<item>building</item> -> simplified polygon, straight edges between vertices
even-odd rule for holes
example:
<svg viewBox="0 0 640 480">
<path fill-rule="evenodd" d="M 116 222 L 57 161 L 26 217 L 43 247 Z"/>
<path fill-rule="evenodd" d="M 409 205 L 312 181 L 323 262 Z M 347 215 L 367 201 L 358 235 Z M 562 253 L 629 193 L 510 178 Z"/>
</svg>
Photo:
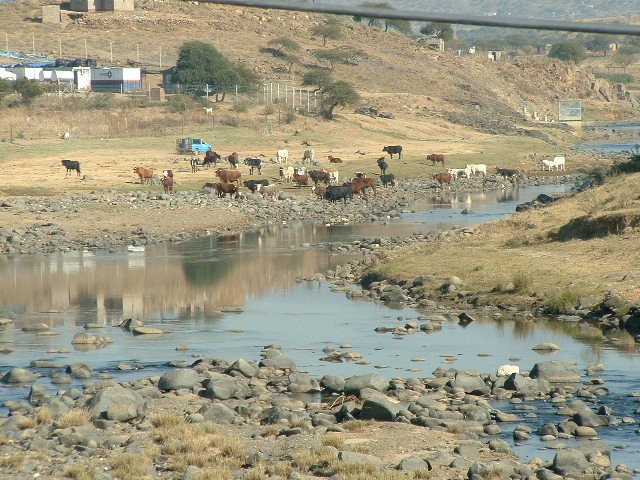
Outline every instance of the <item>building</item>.
<svg viewBox="0 0 640 480">
<path fill-rule="evenodd" d="M 422 38 L 419 40 L 421 44 L 424 44 L 428 48 L 432 50 L 440 51 L 444 51 L 445 48 L 445 44 L 444 40 L 438 37 L 428 37 L 426 38 Z"/>
<path fill-rule="evenodd" d="M 112 67 L 110 68 L 91 68 L 91 90 L 98 91 L 114 92 L 119 93 L 137 91 L 141 90 L 141 73 L 140 68 L 134 67 Z"/>
<path fill-rule="evenodd" d="M 87 12 L 92 11 L 134 11 L 134 0 L 70 0 L 70 10 Z"/>
<path fill-rule="evenodd" d="M 91 90 L 91 68 L 84 66 L 81 66 L 72 68 L 73 76 L 73 80 L 75 87 L 78 91 L 87 91 Z"/>
<path fill-rule="evenodd" d="M 39 67 L 15 66 L 17 67 L 8 67 L 6 70 L 15 74 L 16 76 L 16 80 L 19 80 L 23 78 L 39 81 L 40 79 L 40 74 L 44 68 Z"/>
</svg>

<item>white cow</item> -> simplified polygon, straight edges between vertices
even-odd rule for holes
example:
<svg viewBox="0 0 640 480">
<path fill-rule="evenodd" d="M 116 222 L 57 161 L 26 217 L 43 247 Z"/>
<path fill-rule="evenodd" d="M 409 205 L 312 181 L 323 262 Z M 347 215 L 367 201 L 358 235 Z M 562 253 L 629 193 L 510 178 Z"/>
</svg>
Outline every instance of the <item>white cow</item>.
<svg viewBox="0 0 640 480">
<path fill-rule="evenodd" d="M 462 168 L 448 168 L 447 171 L 450 175 L 451 174 L 454 180 L 457 180 L 457 178 L 463 176 L 467 176 L 467 170 Z"/>
<path fill-rule="evenodd" d="M 203 110 L 204 108 L 206 114 L 212 114 L 213 112 L 213 107 L 203 107 Z"/>
<path fill-rule="evenodd" d="M 469 177 L 475 177 L 478 173 L 482 173 L 483 177 L 486 177 L 487 171 L 487 169 L 486 164 L 467 164 L 465 168 L 465 174 Z"/>
<path fill-rule="evenodd" d="M 338 171 L 334 169 L 329 169 L 331 170 L 323 170 L 326 171 L 329 175 L 330 179 L 330 183 L 338 184 L 339 180 L 339 173 Z"/>
<path fill-rule="evenodd" d="M 291 183 L 294 173 L 295 172 L 294 167 L 289 165 L 289 166 L 284 167 L 280 167 L 280 175 L 281 179 L 285 181 L 287 183 Z"/>
<path fill-rule="evenodd" d="M 549 160 L 543 159 L 542 162 L 542 169 L 543 171 L 547 170 L 551 171 L 555 166 L 555 164 L 553 160 Z"/>
<path fill-rule="evenodd" d="M 565 157 L 563 156 L 556 156 L 558 157 L 554 157 L 553 162 L 554 165 L 557 171 L 558 170 L 564 171 L 565 169 Z"/>
<path fill-rule="evenodd" d="M 288 159 L 288 150 L 284 149 L 280 149 L 279 151 L 278 149 L 276 156 L 278 164 L 279 163 L 286 163 Z"/>
<path fill-rule="evenodd" d="M 306 162 L 304 161 L 309 160 L 311 162 L 313 162 L 315 152 L 314 152 L 313 148 L 308 148 L 310 149 L 305 150 L 303 154 L 303 162 Z"/>
</svg>

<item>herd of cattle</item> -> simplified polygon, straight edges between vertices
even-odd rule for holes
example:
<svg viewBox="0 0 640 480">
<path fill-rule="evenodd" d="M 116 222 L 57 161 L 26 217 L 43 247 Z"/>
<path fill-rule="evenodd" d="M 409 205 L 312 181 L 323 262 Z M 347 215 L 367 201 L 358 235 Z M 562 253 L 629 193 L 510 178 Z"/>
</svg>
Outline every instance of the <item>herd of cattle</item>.
<svg viewBox="0 0 640 480">
<path fill-rule="evenodd" d="M 308 186 L 310 180 L 313 184 L 313 192 L 319 197 L 335 202 L 341 200 L 346 201 L 361 193 L 366 196 L 368 190 L 372 190 L 375 196 L 378 179 L 367 177 L 364 172 L 355 172 L 355 177 L 339 184 L 339 173 L 337 169 L 327 168 L 308 170 L 306 166 L 314 161 L 315 151 L 310 147 L 303 152 L 302 166 L 288 165 L 289 151 L 282 149 L 277 151 L 271 162 L 285 165 L 279 166 L 279 178 L 281 183 L 295 185 L 299 187 Z M 213 164 L 218 182 L 208 182 L 202 187 L 215 190 L 219 198 L 228 195 L 237 198 L 241 195 L 240 188 L 241 172 L 238 168 L 239 156 L 236 151 L 224 157 L 231 168 L 219 168 L 217 164 L 223 162 L 223 158 L 220 154 L 214 151 L 208 151 L 201 163 L 197 157 L 192 157 L 190 161 L 192 173 L 196 173 L 201 166 L 208 168 Z M 462 177 L 473 178 L 479 175 L 487 176 L 487 164 L 468 164 L 463 168 L 449 168 L 444 172 L 434 174 L 433 179 L 443 188 Z M 153 169 L 137 166 L 132 170 L 139 177 L 139 183 L 152 185 L 155 177 L 167 194 L 173 193 L 174 185 L 174 175 L 172 170 L 163 170 L 159 180 Z M 267 179 L 252 179 L 243 181 L 243 186 L 253 194 L 258 193 L 265 199 L 276 199 L 277 187 Z M 395 175 L 388 172 L 389 165 L 386 157 L 382 156 L 375 161 L 380 171 L 379 181 L 383 188 L 396 186 Z M 542 170 L 565 170 L 565 157 L 560 156 L 550 160 L 542 159 Z M 263 160 L 259 157 L 246 157 L 242 163 L 249 167 L 249 175 L 262 173 Z M 80 177 L 80 162 L 71 160 L 62 160 L 61 164 L 66 168 L 66 175 L 75 170 Z M 441 153 L 432 153 L 425 156 L 435 166 L 440 163 L 445 168 L 445 155 Z M 402 159 L 402 145 L 384 146 L 382 151 L 389 154 L 391 160 L 396 153 Z M 513 177 L 521 174 L 518 170 L 497 167 L 496 173 L 504 177 Z M 329 163 L 343 163 L 342 159 L 328 154 Z"/>
</svg>

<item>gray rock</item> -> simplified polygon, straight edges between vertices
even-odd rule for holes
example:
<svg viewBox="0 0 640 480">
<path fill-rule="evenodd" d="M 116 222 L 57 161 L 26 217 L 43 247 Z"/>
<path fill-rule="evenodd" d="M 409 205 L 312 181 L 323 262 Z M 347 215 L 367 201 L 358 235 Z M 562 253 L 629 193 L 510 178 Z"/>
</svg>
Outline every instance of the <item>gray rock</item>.
<svg viewBox="0 0 640 480">
<path fill-rule="evenodd" d="M 406 471 L 412 471 L 422 469 L 427 470 L 431 470 L 431 466 L 428 462 L 421 458 L 413 456 L 414 457 L 408 457 L 403 459 L 396 467 L 397 470 Z"/>
<path fill-rule="evenodd" d="M 551 383 L 575 383 L 580 382 L 580 374 L 578 370 L 576 362 L 568 361 L 548 361 L 536 363 L 530 372 L 530 378 L 546 380 Z"/>
<path fill-rule="evenodd" d="M 504 384 L 504 388 L 511 390 L 515 390 L 517 393 L 525 395 L 531 395 L 548 394 L 550 391 L 550 385 L 548 381 L 540 379 L 533 379 L 515 373 L 508 377 Z"/>
<path fill-rule="evenodd" d="M 127 421 L 135 418 L 143 411 L 143 399 L 135 392 L 118 385 L 114 386 L 110 386 L 98 391 L 87 403 L 87 407 L 94 418 L 104 418 L 116 421 Z"/>
<path fill-rule="evenodd" d="M 172 370 L 161 376 L 158 382 L 158 388 L 163 391 L 168 391 L 182 389 L 182 388 L 191 389 L 198 383 L 199 379 L 198 373 L 194 370 L 186 368 Z"/>
<path fill-rule="evenodd" d="M 578 450 L 570 448 L 559 450 L 556 454 L 553 460 L 552 469 L 555 473 L 562 475 L 574 474 L 581 474 L 589 472 L 592 468 L 590 463 L 582 452 Z"/>
<path fill-rule="evenodd" d="M 282 370 L 296 370 L 296 365 L 294 361 L 287 355 L 279 350 L 273 349 L 268 349 L 265 353 L 265 358 L 260 361 L 259 365 L 262 367 L 267 367 L 274 368 Z"/>
<path fill-rule="evenodd" d="M 453 388 L 461 388 L 466 393 L 476 395 L 488 394 L 490 391 L 490 387 L 486 385 L 477 372 L 470 370 L 463 371 L 456 372 L 454 379 L 450 381 L 450 386 Z"/>
<path fill-rule="evenodd" d="M 3 383 L 14 384 L 18 384 L 31 383 L 35 381 L 37 377 L 34 373 L 26 369 L 22 368 L 13 368 L 8 372 L 0 379 Z"/>
<path fill-rule="evenodd" d="M 516 475 L 513 467 L 505 462 L 495 461 L 491 461 L 489 462 L 476 462 L 468 468 L 467 477 L 469 479 L 479 479 L 486 478 L 490 479 L 499 478 L 510 478 Z"/>
<path fill-rule="evenodd" d="M 290 383 L 287 388 L 291 393 L 302 393 L 320 390 L 320 386 L 317 380 L 307 373 L 294 372 L 289 375 L 289 379 Z"/>
<path fill-rule="evenodd" d="M 259 366 L 255 363 L 249 362 L 243 359 L 238 359 L 227 369 L 227 373 L 231 372 L 236 371 L 248 378 L 252 378 L 258 376 L 260 372 Z"/>
<path fill-rule="evenodd" d="M 375 466 L 382 467 L 384 462 L 379 458 L 375 456 L 356 452 L 346 451 L 340 451 L 338 455 L 338 459 L 343 462 L 354 463 L 361 463 L 370 464 Z"/>
<path fill-rule="evenodd" d="M 391 422 L 395 420 L 398 414 L 403 407 L 399 404 L 393 402 L 381 395 L 382 396 L 374 396 L 369 398 L 364 401 L 359 418 L 363 420 L 372 419 L 379 421 L 386 421 Z"/>
<path fill-rule="evenodd" d="M 208 374 L 209 377 L 203 381 L 203 385 L 205 388 L 203 395 L 208 398 L 222 400 L 226 400 L 232 398 L 247 398 L 251 396 L 251 392 L 247 384 L 240 379 L 223 374 L 219 374 L 210 372 Z"/>
<path fill-rule="evenodd" d="M 360 395 L 360 391 L 366 388 L 369 388 L 381 392 L 387 391 L 388 385 L 388 381 L 382 376 L 375 374 L 365 374 L 367 375 L 352 376 L 347 379 L 344 388 L 344 393 L 347 395 Z"/>
<path fill-rule="evenodd" d="M 320 385 L 331 392 L 339 393 L 343 392 L 346 384 L 346 380 L 342 377 L 334 375 L 324 375 L 320 382 Z"/>
<path fill-rule="evenodd" d="M 236 415 L 234 411 L 222 403 L 214 403 L 204 406 L 197 412 L 203 416 L 205 421 L 221 424 L 231 424 L 235 423 Z"/>
</svg>

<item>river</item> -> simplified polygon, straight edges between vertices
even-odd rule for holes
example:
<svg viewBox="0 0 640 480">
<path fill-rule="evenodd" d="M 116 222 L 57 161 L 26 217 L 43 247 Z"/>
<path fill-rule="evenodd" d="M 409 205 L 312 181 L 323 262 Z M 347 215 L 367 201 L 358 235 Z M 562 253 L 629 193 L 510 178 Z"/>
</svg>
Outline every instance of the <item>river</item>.
<svg viewBox="0 0 640 480">
<path fill-rule="evenodd" d="M 613 394 L 600 400 L 613 408 L 617 415 L 634 415 L 638 405 L 627 396 L 640 388 L 636 373 L 637 350 L 624 351 L 598 337 L 580 338 L 577 329 L 548 319 L 534 323 L 505 317 L 497 321 L 481 315 L 468 326 L 461 326 L 454 316 L 441 331 L 400 337 L 373 332 L 377 326 L 396 326 L 419 316 L 410 308 L 392 309 L 374 302 L 348 300 L 344 293 L 333 292 L 328 283 L 301 280 L 352 259 L 325 247 L 328 243 L 356 241 L 363 237 L 404 236 L 493 220 L 512 214 L 517 204 L 531 200 L 540 193 L 561 194 L 569 190 L 565 184 L 534 187 L 422 200 L 399 218 L 385 222 L 341 226 L 296 224 L 257 230 L 220 238 L 204 237 L 177 244 L 150 245 L 143 251 L 85 252 L 0 258 L 0 304 L 4 313 L 15 317 L 15 324 L 0 332 L 0 346 L 13 351 L 0 357 L 0 373 L 11 367 L 28 367 L 33 360 L 45 359 L 65 365 L 81 361 L 119 381 L 166 371 L 166 361 L 176 359 L 190 363 L 199 356 L 258 361 L 261 348 L 268 344 L 279 344 L 295 361 L 299 368 L 315 375 L 334 374 L 345 376 L 375 372 L 385 376 L 429 376 L 436 367 L 472 368 L 487 373 L 517 357 L 521 368 L 528 371 L 537 361 L 550 359 L 530 349 L 539 343 L 550 340 L 562 348 L 551 358 L 577 361 L 582 370 L 593 363 L 604 363 L 603 377 Z M 613 461 L 640 469 L 639 442 L 635 423 L 599 430 L 602 438 L 621 448 L 613 450 Z M 105 348 L 87 350 L 72 348 L 73 334 L 85 331 L 110 337 L 114 342 Z M 142 318 L 146 325 L 167 331 L 162 336 L 134 336 L 116 326 L 125 318 Z M 535 437 L 515 448 L 521 458 L 552 458 L 554 452 Z M 363 356 L 360 362 L 333 363 L 322 360 L 328 347 L 339 350 L 346 343 Z M 539 418 L 523 418 L 523 422 L 539 425 L 547 421 L 558 422 L 550 405 L 537 404 Z M 0 400 L 24 398 L 29 388 L 1 385 Z M 51 325 L 51 336 L 21 331 L 22 327 L 41 322 Z M 42 369 L 38 383 L 55 390 L 48 380 L 50 369 Z M 510 427 L 505 427 L 505 439 L 513 444 Z M 514 407 L 508 404 L 499 406 L 506 411 Z M 464 208 L 472 212 L 467 215 L 460 214 Z"/>
</svg>

